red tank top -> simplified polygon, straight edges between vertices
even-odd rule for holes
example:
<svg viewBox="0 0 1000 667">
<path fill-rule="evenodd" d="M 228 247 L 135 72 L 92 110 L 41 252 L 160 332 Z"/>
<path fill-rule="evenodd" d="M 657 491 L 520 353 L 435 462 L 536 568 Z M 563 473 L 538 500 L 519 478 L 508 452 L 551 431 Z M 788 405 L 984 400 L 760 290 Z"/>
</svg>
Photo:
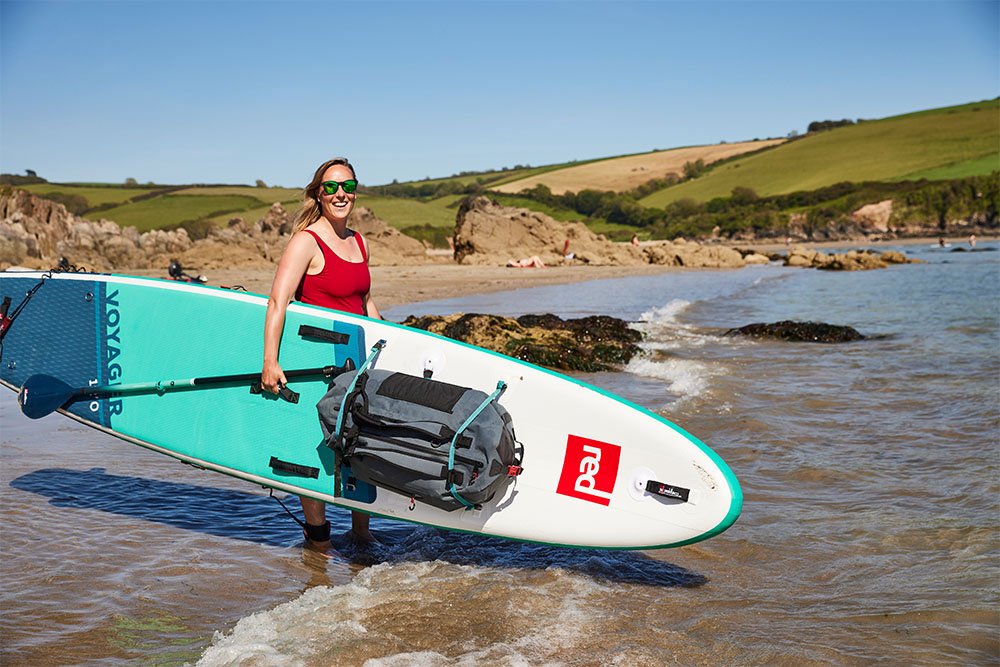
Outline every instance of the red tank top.
<svg viewBox="0 0 1000 667">
<path fill-rule="evenodd" d="M 356 314 L 365 314 L 364 296 L 370 291 L 371 281 L 367 257 L 361 235 L 357 231 L 353 233 L 364 260 L 360 262 L 350 262 L 337 255 L 318 235 L 310 230 L 304 230 L 315 238 L 324 257 L 324 266 L 320 273 L 313 275 L 305 274 L 296 292 L 295 299 L 305 303 Z"/>
</svg>

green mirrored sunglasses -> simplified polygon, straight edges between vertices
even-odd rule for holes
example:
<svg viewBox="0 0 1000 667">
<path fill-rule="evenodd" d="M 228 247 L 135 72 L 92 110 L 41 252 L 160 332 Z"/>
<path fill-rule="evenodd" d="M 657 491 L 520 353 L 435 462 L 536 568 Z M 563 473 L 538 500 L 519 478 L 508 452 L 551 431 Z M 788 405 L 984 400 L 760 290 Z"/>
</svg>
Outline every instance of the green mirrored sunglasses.
<svg viewBox="0 0 1000 667">
<path fill-rule="evenodd" d="M 336 193 L 341 186 L 346 194 L 354 193 L 358 185 L 358 181 L 355 179 L 349 179 L 342 182 L 332 181 L 326 181 L 322 183 L 324 193 L 328 195 L 332 195 Z"/>
</svg>

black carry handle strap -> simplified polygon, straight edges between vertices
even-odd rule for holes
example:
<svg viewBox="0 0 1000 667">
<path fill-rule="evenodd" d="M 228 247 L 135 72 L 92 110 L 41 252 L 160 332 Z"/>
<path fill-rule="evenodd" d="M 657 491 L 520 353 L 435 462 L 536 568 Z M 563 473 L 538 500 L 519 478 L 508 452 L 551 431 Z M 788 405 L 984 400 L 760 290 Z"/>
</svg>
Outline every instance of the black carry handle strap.
<svg viewBox="0 0 1000 667">
<path fill-rule="evenodd" d="M 314 479 L 318 479 L 320 470 L 318 468 L 290 462 L 279 459 L 271 455 L 269 463 L 269 467 L 276 471 Z"/>
<path fill-rule="evenodd" d="M 286 379 L 322 376 L 326 378 L 332 378 L 342 373 L 354 370 L 354 361 L 348 357 L 343 366 L 329 366 L 312 369 L 300 369 L 285 371 Z M 230 381 L 257 378 L 250 386 L 250 394 L 263 394 L 259 373 L 235 376 L 223 376 L 214 380 Z M 290 403 L 297 403 L 299 399 L 299 394 L 291 390 L 286 385 L 280 385 L 278 395 Z M 195 384 L 201 384 L 196 380 Z"/>
<path fill-rule="evenodd" d="M 340 333 L 325 329 L 309 325 L 300 325 L 298 333 L 302 338 L 313 338 L 335 344 L 347 344 L 351 338 L 348 334 Z"/>
<path fill-rule="evenodd" d="M 301 394 L 290 389 L 286 386 L 282 384 L 278 384 L 278 395 L 283 399 L 290 403 L 297 404 Z M 259 395 L 263 393 L 261 384 L 258 380 L 250 386 L 250 394 Z"/>
</svg>

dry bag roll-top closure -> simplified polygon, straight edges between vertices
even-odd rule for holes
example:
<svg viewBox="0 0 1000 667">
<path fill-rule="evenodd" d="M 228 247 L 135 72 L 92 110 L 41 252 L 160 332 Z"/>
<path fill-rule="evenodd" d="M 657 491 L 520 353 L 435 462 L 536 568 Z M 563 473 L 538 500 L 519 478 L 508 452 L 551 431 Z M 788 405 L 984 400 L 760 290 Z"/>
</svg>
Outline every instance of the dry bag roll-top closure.
<svg viewBox="0 0 1000 667">
<path fill-rule="evenodd" d="M 378 345 L 357 374 L 346 373 L 339 376 L 317 406 L 326 442 L 358 479 L 445 510 L 470 509 L 481 505 L 502 492 L 511 479 L 520 473 L 523 450 L 515 438 L 510 414 L 497 401 L 506 386 L 501 381 L 491 396 L 481 391 L 402 373 L 367 368 L 378 351 Z"/>
</svg>

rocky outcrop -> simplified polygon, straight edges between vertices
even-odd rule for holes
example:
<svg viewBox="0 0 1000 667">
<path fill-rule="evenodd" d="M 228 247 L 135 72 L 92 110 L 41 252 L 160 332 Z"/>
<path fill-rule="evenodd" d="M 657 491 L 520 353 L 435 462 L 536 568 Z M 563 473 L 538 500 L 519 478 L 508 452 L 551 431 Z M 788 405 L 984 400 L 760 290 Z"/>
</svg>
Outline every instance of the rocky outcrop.
<svg viewBox="0 0 1000 667">
<path fill-rule="evenodd" d="M 624 265 L 646 263 L 642 253 L 638 248 L 612 243 L 603 236 L 594 234 L 582 223 L 559 222 L 546 215 L 526 209 L 502 206 L 487 198 L 481 196 L 465 200 L 459 209 L 454 236 L 454 258 L 459 264 L 504 265 L 510 259 L 537 256 L 548 265 L 568 262 L 601 265 Z M 564 246 L 573 254 L 572 259 L 566 259 L 563 255 Z"/>
<path fill-rule="evenodd" d="M 169 232 L 158 231 L 141 234 L 134 228 L 122 228 L 109 220 L 88 221 L 71 214 L 60 204 L 39 198 L 20 190 L 0 192 L 0 268 L 16 264 L 36 268 L 50 268 L 64 256 L 73 264 L 100 271 L 151 266 L 151 259 L 163 256 L 182 254 L 193 245 L 183 228 Z"/>
<path fill-rule="evenodd" d="M 669 266 L 707 268 L 741 268 L 749 263 L 739 251 L 725 246 L 709 246 L 681 238 L 671 241 L 659 242 L 642 247 L 648 263 Z M 764 257 L 764 264 L 769 261 Z"/>
<path fill-rule="evenodd" d="M 351 227 L 361 233 L 368 241 L 371 252 L 370 264 L 391 266 L 421 264 L 429 260 L 424 244 L 392 227 L 379 218 L 369 208 L 357 207 L 350 218 Z"/>
<path fill-rule="evenodd" d="M 794 342 L 839 343 L 863 340 L 867 338 L 852 327 L 813 322 L 781 321 L 773 324 L 756 323 L 728 331 L 723 335 L 730 336 L 743 336 L 759 338 L 770 338 Z"/>
<path fill-rule="evenodd" d="M 893 201 L 889 199 L 860 207 L 851 214 L 851 219 L 858 224 L 862 232 L 867 235 L 876 234 L 883 235 L 890 232 L 889 224 L 893 211 Z"/>
<path fill-rule="evenodd" d="M 456 261 L 463 264 L 504 265 L 510 260 L 537 256 L 546 264 L 638 265 L 647 264 L 690 267 L 737 268 L 747 265 L 740 253 L 724 246 L 708 246 L 682 239 L 658 242 L 637 246 L 615 243 L 591 231 L 582 223 L 570 223 L 557 221 L 546 215 L 526 209 L 503 206 L 481 196 L 466 200 L 459 210 L 454 238 Z"/>
<path fill-rule="evenodd" d="M 637 344 L 643 336 L 622 320 L 605 316 L 595 316 L 577 319 L 564 320 L 554 315 L 526 315 L 516 319 L 493 315 L 475 314 L 454 314 L 447 316 L 408 317 L 402 324 L 428 331 L 533 363 L 555 369 L 592 372 L 617 369 L 627 363 L 639 350 Z"/>
<path fill-rule="evenodd" d="M 854 250 L 838 254 L 826 253 L 812 249 L 797 246 L 792 248 L 785 260 L 785 266 L 805 268 L 817 268 L 823 270 L 868 270 L 885 268 L 894 264 L 920 263 L 921 260 L 908 258 L 905 254 L 897 251 L 887 251 L 879 253 L 867 250 Z"/>
<path fill-rule="evenodd" d="M 109 220 L 90 221 L 71 214 L 63 205 L 34 196 L 24 190 L 7 190 L 0 192 L 0 269 L 14 264 L 34 268 L 50 268 L 63 256 L 75 265 L 98 271 L 164 268 L 174 259 L 200 270 L 240 267 L 271 267 L 278 261 L 292 231 L 293 217 L 276 202 L 262 218 L 250 225 L 241 218 L 234 218 L 224 227 L 210 227 L 203 238 L 192 239 L 184 228 L 140 232 L 132 227 L 122 227 Z M 359 206 L 352 218 L 352 224 L 368 239 L 373 265 L 419 264 L 428 261 L 423 244 L 388 226 L 367 209 Z"/>
</svg>

